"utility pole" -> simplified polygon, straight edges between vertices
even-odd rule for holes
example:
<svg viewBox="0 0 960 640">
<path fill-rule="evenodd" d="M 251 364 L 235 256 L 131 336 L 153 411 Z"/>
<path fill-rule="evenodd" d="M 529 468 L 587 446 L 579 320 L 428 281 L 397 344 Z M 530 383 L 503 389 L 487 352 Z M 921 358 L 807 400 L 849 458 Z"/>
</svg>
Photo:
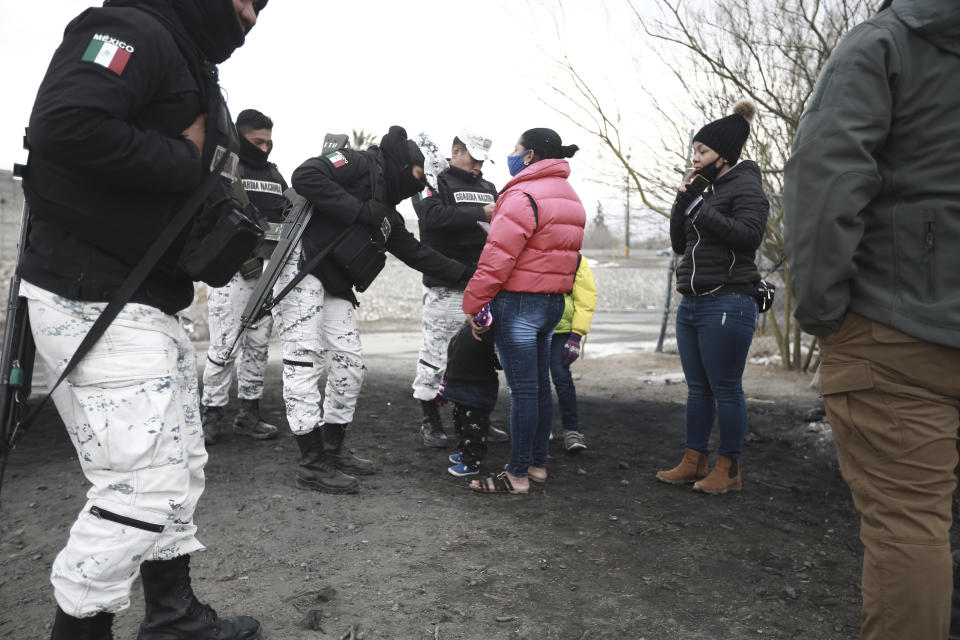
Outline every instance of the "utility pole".
<svg viewBox="0 0 960 640">
<path fill-rule="evenodd" d="M 624 255 L 626 259 L 630 259 L 630 172 L 628 168 L 625 178 L 626 211 L 625 216 L 625 250 Z M 626 160 L 629 165 L 630 154 L 626 154 Z"/>
</svg>

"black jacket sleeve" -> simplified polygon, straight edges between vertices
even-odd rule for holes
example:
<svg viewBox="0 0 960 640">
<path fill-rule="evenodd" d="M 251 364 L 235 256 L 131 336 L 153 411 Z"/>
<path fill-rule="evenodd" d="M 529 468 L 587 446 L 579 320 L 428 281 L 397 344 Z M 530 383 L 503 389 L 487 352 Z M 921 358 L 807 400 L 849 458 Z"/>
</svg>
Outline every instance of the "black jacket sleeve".
<svg viewBox="0 0 960 640">
<path fill-rule="evenodd" d="M 454 286 L 463 279 L 469 269 L 459 262 L 446 257 L 440 253 L 421 243 L 417 239 L 405 226 L 403 218 L 398 212 L 393 211 L 390 218 L 392 229 L 385 248 L 410 267 L 425 274 L 446 282 Z"/>
<path fill-rule="evenodd" d="M 679 198 L 675 201 L 671 210 L 670 223 L 670 235 L 672 248 L 675 254 L 681 255 L 685 253 L 686 245 L 686 223 L 687 217 L 685 214 L 686 207 L 690 204 L 685 199 Z"/>
<path fill-rule="evenodd" d="M 471 204 L 445 205 L 437 194 L 433 194 L 421 200 L 414 199 L 413 206 L 415 212 L 419 219 L 420 228 L 425 231 L 452 232 L 470 231 L 476 227 L 476 223 L 485 220 L 482 205 Z"/>
<path fill-rule="evenodd" d="M 292 184 L 296 192 L 311 202 L 319 213 L 325 217 L 343 226 L 356 222 L 363 202 L 348 192 L 344 186 L 363 180 L 369 180 L 370 160 L 361 154 L 345 149 L 338 152 L 337 167 L 329 156 L 317 156 L 306 161 L 295 170 L 291 178 Z"/>
<path fill-rule="evenodd" d="M 193 122 L 197 112 L 181 121 L 166 123 L 165 130 L 137 125 L 137 117 L 163 90 L 178 89 L 184 94 L 197 93 L 197 86 L 181 57 L 171 36 L 158 22 L 133 9 L 94 9 L 86 11 L 68 25 L 61 45 L 56 51 L 40 88 L 30 120 L 28 139 L 31 150 L 88 173 L 97 181 L 130 189 L 142 189 L 163 192 L 190 191 L 198 185 L 203 175 L 199 148 L 179 134 Z M 106 57 L 92 59 L 92 52 L 101 42 L 94 36 L 106 36 L 124 45 L 113 58 L 113 68 L 104 65 Z"/>
</svg>

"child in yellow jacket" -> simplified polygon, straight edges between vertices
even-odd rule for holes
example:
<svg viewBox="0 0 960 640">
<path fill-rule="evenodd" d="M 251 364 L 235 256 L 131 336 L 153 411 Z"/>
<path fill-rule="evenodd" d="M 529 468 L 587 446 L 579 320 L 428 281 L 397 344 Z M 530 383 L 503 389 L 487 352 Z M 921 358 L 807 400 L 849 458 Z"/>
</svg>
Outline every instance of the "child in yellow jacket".
<svg viewBox="0 0 960 640">
<path fill-rule="evenodd" d="M 589 332 L 593 314 L 596 306 L 597 294 L 595 282 L 587 260 L 580 255 L 572 291 L 565 295 L 565 307 L 563 315 L 555 330 L 552 340 L 551 363 L 551 375 L 556 390 L 564 433 L 563 445 L 566 452 L 577 453 L 587 448 L 584 436 L 580 429 L 576 392 L 570 369 L 571 364 L 580 356 L 582 338 Z"/>
</svg>

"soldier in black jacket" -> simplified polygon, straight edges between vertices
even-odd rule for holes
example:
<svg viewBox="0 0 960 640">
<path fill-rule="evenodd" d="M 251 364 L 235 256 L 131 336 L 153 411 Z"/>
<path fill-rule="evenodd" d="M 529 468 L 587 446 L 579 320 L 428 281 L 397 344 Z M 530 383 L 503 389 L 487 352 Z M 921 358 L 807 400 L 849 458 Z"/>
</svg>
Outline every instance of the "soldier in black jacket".
<svg viewBox="0 0 960 640">
<path fill-rule="evenodd" d="M 68 25 L 42 82 L 31 114 L 28 141 L 30 155 L 23 183 L 31 214 L 28 242 L 20 268 L 37 350 L 52 385 L 92 324 L 185 199 L 208 173 L 214 147 L 229 142 L 215 137 L 219 127 L 205 128 L 208 104 L 221 109 L 215 66 L 241 45 L 266 0 L 108 0 L 103 8 L 88 8 Z M 174 314 L 191 303 L 194 284 L 177 265 L 180 246 L 174 245 L 104 334 L 53 395 L 91 488 L 66 544 L 53 563 L 51 578 L 58 607 L 52 639 L 111 639 L 113 614 L 129 606 L 130 588 L 139 573 L 144 589 L 146 615 L 137 638 L 143 640 L 200 638 L 246 640 L 260 637 L 260 623 L 249 617 L 220 618 L 192 594 L 188 554 L 201 550 L 193 515 L 203 488 L 206 457 L 200 425 L 194 350 Z"/>
<path fill-rule="evenodd" d="M 448 168 L 437 176 L 437 190 L 427 189 L 413 202 L 418 218 L 421 242 L 471 269 L 475 268 L 486 240 L 486 233 L 479 223 L 489 223 L 497 194 L 495 186 L 482 177 L 482 165 L 488 156 L 492 142 L 489 138 L 470 132 L 463 132 L 454 138 Z M 463 324 L 462 300 L 465 283 L 456 286 L 425 273 L 423 280 L 422 338 L 416 375 L 413 385 L 413 396 L 421 402 L 423 417 L 420 427 L 420 438 L 425 446 L 441 448 L 449 444 L 438 409 L 436 397 L 446 366 L 448 344 Z M 507 440 L 506 433 L 491 427 L 491 439 L 497 441 Z"/>
<path fill-rule="evenodd" d="M 423 156 L 401 127 L 392 127 L 379 146 L 367 151 L 344 149 L 307 160 L 293 173 L 292 183 L 297 192 L 313 204 L 313 215 L 302 240 L 302 250 L 292 252 L 274 288 L 277 293 L 298 273 L 302 255 L 304 262 L 331 245 L 337 247 L 273 309 L 283 349 L 283 379 L 288 421 L 302 452 L 297 478 L 298 486 L 330 493 L 353 493 L 360 487 L 354 475 L 372 474 L 373 463 L 353 456 L 343 445 L 347 429 L 352 420 L 363 377 L 363 360 L 355 310 L 358 303 L 353 288 L 368 286 L 382 265 L 382 252 L 388 251 L 413 268 L 454 285 L 471 273 L 465 266 L 421 244 L 407 229 L 395 205 L 424 189 Z M 321 404 L 320 379 L 329 364 L 325 392 Z"/>
<path fill-rule="evenodd" d="M 203 374 L 203 390 L 201 400 L 201 416 L 205 442 L 208 446 L 217 442 L 223 410 L 229 400 L 228 394 L 236 360 L 237 383 L 240 406 L 233 424 L 234 433 L 260 440 L 274 439 L 279 433 L 277 427 L 262 421 L 258 402 L 262 398 L 270 335 L 273 328 L 272 316 L 267 315 L 254 327 L 242 332 L 239 344 L 236 339 L 242 328 L 241 316 L 262 270 L 263 259 L 268 259 L 277 242 L 268 240 L 263 242 L 259 253 L 223 287 L 208 289 L 208 320 L 210 342 Z M 270 224 L 282 223 L 286 200 L 283 195 L 287 185 L 277 166 L 267 160 L 272 149 L 273 120 L 256 110 L 247 108 L 238 115 L 236 125 L 239 135 L 240 175 L 243 187 L 251 202 Z M 238 350 L 230 352 L 235 343 Z"/>
</svg>

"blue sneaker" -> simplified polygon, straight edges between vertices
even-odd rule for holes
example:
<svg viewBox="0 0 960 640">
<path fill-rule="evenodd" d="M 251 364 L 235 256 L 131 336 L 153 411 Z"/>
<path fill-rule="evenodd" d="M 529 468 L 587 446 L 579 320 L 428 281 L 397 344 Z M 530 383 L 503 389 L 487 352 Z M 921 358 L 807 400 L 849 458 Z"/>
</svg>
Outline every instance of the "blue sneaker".
<svg viewBox="0 0 960 640">
<path fill-rule="evenodd" d="M 449 473 L 457 477 L 462 477 L 475 475 L 479 474 L 479 467 L 471 467 L 459 462 L 458 463 L 448 468 Z"/>
<path fill-rule="evenodd" d="M 459 453 L 453 453 L 448 456 L 448 460 L 453 464 L 455 465 L 460 464 L 461 460 L 460 455 Z"/>
</svg>

